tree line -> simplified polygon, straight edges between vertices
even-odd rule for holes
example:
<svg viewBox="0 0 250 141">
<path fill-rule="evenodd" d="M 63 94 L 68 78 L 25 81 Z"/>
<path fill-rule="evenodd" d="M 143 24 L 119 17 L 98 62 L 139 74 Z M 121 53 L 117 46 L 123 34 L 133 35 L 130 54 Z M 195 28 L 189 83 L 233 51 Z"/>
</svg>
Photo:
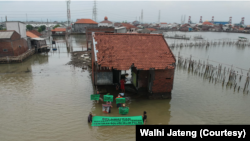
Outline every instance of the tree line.
<svg viewBox="0 0 250 141">
<path fill-rule="evenodd" d="M 45 27 L 47 26 L 43 25 L 39 27 L 38 28 L 38 32 L 41 32 L 45 30 L 47 28 Z M 26 25 L 26 29 L 30 31 L 30 30 L 34 30 L 35 28 L 31 25 Z M 57 25 L 54 26 L 53 29 L 58 28 L 56 27 L 60 27 L 61 26 L 57 24 Z"/>
</svg>

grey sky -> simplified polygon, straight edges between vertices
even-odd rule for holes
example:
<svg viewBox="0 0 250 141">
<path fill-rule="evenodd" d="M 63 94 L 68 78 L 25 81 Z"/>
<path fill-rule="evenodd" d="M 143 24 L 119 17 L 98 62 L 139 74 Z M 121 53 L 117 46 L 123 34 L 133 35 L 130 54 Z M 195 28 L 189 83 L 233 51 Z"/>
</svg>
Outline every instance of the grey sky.
<svg viewBox="0 0 250 141">
<path fill-rule="evenodd" d="M 171 1 L 157 1 L 145 1 L 147 2 L 140 1 L 136 2 L 128 1 L 97 1 L 97 23 L 103 20 L 106 15 L 110 21 L 124 21 L 131 22 L 137 19 L 141 16 L 141 11 L 143 8 L 143 22 L 157 22 L 158 18 L 159 10 L 161 10 L 160 21 L 163 22 L 171 23 L 175 22 L 180 23 L 181 15 L 186 15 L 186 23 L 190 15 L 192 22 L 199 22 L 200 15 L 203 17 L 203 21 L 207 20 L 211 20 L 213 15 L 215 21 L 228 21 L 230 16 L 232 16 L 232 23 L 239 23 L 242 17 L 245 17 L 245 23 L 246 25 L 250 24 L 250 17 L 247 17 L 247 13 L 249 13 L 250 2 L 237 2 L 239 1 L 231 2 L 213 2 L 193 1 L 188 2 L 178 1 L 179 2 Z M 32 20 L 41 21 L 41 19 L 46 22 L 48 18 L 50 22 L 51 21 L 67 21 L 66 5 L 66 1 L 12 1 L 8 2 L 0 1 L 0 16 L 4 21 L 6 15 L 9 21 L 13 20 L 17 20 L 26 21 L 26 12 L 29 21 Z M 71 20 L 75 21 L 76 19 L 83 18 L 92 18 L 93 1 L 71 1 Z"/>
</svg>

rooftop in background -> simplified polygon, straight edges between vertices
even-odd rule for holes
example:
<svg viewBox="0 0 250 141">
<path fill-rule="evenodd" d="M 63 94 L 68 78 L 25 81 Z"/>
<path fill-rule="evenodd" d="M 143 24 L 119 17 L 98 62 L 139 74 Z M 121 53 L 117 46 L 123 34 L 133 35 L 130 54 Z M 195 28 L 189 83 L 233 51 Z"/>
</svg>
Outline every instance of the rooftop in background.
<svg viewBox="0 0 250 141">
<path fill-rule="evenodd" d="M 33 30 L 29 31 L 39 37 L 43 35 L 42 34 L 35 30 Z"/>
<path fill-rule="evenodd" d="M 40 37 L 30 31 L 26 31 L 26 35 L 31 38 L 38 38 Z"/>
<path fill-rule="evenodd" d="M 123 34 L 114 33 L 116 34 L 108 33 L 94 33 L 94 40 L 97 44 L 94 47 L 94 51 L 97 52 L 95 57 L 98 64 L 103 67 L 107 67 L 116 69 L 121 70 L 128 70 L 132 65 L 138 69 L 148 70 L 152 68 L 157 69 L 155 70 L 162 69 L 172 69 L 175 67 L 171 65 L 176 62 L 175 58 L 164 38 L 162 35 L 148 34 L 131 34 L 127 33 Z"/>
<path fill-rule="evenodd" d="M 164 23 L 159 23 L 162 24 L 168 24 L 166 23 L 162 22 Z"/>
<path fill-rule="evenodd" d="M 213 25 L 213 24 L 207 21 L 206 21 L 201 24 L 205 25 Z"/>
<path fill-rule="evenodd" d="M 11 37 L 14 32 L 13 30 L 8 30 L 4 31 L 0 31 L 0 39 L 7 39 L 11 38 Z"/>
<path fill-rule="evenodd" d="M 106 17 L 105 15 L 104 21 L 100 22 L 101 23 L 107 23 L 112 24 L 112 22 L 108 21 L 107 15 Z"/>
<path fill-rule="evenodd" d="M 66 32 L 66 28 L 56 28 L 50 31 L 59 32 Z"/>
<path fill-rule="evenodd" d="M 148 29 L 150 31 L 156 31 L 156 29 L 152 28 L 145 28 Z"/>
<path fill-rule="evenodd" d="M 79 19 L 74 23 L 77 24 L 81 23 L 88 24 L 98 24 L 98 23 L 90 19 Z"/>
<path fill-rule="evenodd" d="M 126 29 L 136 28 L 138 28 L 133 25 L 128 23 L 127 23 L 121 23 L 122 26 L 126 27 Z"/>
</svg>

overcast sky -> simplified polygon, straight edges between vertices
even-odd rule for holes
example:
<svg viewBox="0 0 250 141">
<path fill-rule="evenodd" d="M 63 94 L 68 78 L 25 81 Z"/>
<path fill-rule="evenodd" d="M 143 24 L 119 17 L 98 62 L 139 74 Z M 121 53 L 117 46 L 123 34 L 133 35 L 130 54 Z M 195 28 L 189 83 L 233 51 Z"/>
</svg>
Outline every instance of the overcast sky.
<svg viewBox="0 0 250 141">
<path fill-rule="evenodd" d="M 175 22 L 180 23 L 181 19 L 181 15 L 186 15 L 186 23 L 189 15 L 194 23 L 198 23 L 201 15 L 204 21 L 209 20 L 210 21 L 213 15 L 215 21 L 228 21 L 230 16 L 232 16 L 232 23 L 239 23 L 242 17 L 245 17 L 245 24 L 248 25 L 250 24 L 250 17 L 246 15 L 249 14 L 249 10 L 250 2 L 212 2 L 194 1 L 190 2 L 178 1 L 179 2 L 171 1 L 160 1 L 162 2 L 149 1 L 145 2 L 141 1 L 134 2 L 130 1 L 97 1 L 97 22 L 103 21 L 104 17 L 107 16 L 110 21 L 117 21 L 119 22 L 124 21 L 131 22 L 137 19 L 138 20 L 143 8 L 143 22 L 150 22 L 148 23 L 158 22 L 159 11 L 160 9 L 160 22 L 164 22 L 171 23 Z M 26 13 L 28 21 L 47 21 L 47 19 L 50 21 L 67 21 L 67 10 L 66 1 L 22 1 L 10 1 L 8 2 L 0 1 L 0 16 L 4 22 L 6 15 L 8 20 L 9 21 L 26 21 Z M 92 11 L 94 3 L 93 1 L 71 1 L 70 7 L 71 9 L 71 19 L 74 23 L 77 19 L 84 18 L 88 18 L 92 19 Z"/>
</svg>

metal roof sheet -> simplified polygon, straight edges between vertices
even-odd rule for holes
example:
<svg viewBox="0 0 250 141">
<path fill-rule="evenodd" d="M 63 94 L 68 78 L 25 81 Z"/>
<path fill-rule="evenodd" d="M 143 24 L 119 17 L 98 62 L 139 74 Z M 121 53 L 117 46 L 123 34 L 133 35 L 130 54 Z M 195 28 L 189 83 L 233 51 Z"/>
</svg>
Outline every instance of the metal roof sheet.
<svg viewBox="0 0 250 141">
<path fill-rule="evenodd" d="M 10 39 L 14 31 L 3 31 L 5 32 L 0 32 L 0 39 L 6 39 L 7 38 L 8 39 L 9 37 Z"/>
</svg>

